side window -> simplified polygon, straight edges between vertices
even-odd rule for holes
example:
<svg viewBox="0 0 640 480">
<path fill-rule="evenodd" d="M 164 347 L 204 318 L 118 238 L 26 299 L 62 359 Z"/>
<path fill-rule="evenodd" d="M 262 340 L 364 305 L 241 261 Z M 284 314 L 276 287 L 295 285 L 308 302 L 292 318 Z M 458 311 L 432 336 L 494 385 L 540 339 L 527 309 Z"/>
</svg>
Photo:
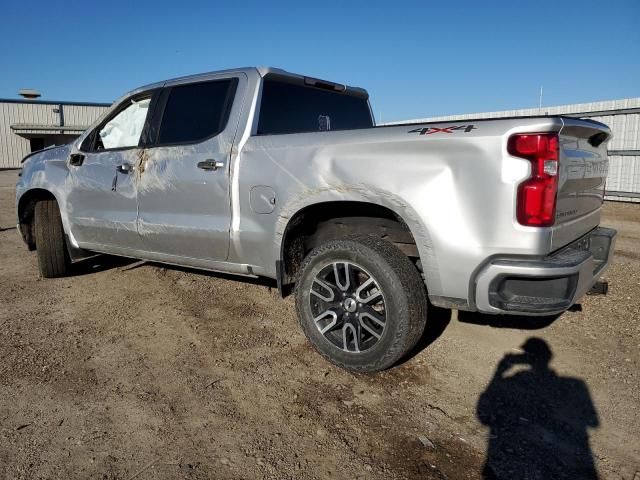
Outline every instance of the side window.
<svg viewBox="0 0 640 480">
<path fill-rule="evenodd" d="M 122 110 L 109 120 L 99 129 L 96 140 L 95 146 L 95 150 L 110 149 L 128 147 L 136 147 L 140 139 L 147 115 L 150 103 L 150 97 L 136 100 L 130 100 L 131 104 Z"/>
<path fill-rule="evenodd" d="M 223 131 L 227 123 L 237 84 L 237 79 L 229 79 L 176 86 L 171 88 L 164 110 L 160 126 L 157 143 L 162 144 L 193 143 L 213 136 Z"/>
</svg>

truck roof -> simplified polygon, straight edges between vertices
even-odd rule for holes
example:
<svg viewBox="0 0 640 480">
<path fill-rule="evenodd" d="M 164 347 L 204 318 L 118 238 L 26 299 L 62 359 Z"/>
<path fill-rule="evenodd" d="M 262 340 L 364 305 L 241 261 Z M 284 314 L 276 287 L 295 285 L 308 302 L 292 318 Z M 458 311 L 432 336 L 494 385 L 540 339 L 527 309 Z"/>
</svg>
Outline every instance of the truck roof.
<svg viewBox="0 0 640 480">
<path fill-rule="evenodd" d="M 228 69 L 206 72 L 190 75 L 172 78 L 139 87 L 127 93 L 123 98 L 149 89 L 160 87 L 167 82 L 175 83 L 190 82 L 200 79 L 205 80 L 214 75 L 233 73 L 244 73 L 248 76 L 258 75 L 263 77 L 269 74 L 300 81 L 311 80 L 341 87 L 340 90 L 347 91 L 351 94 L 368 97 L 368 93 L 365 89 L 341 83 L 319 79 L 290 72 L 280 68 L 265 66 L 259 66 L 257 67 L 244 67 Z"/>
</svg>

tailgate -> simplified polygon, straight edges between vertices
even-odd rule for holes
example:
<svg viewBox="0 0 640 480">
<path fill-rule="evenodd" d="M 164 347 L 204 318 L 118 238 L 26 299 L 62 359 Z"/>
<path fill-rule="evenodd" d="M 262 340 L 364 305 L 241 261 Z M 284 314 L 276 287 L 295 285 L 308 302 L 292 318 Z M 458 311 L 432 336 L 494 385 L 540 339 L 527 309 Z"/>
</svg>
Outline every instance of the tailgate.
<svg viewBox="0 0 640 480">
<path fill-rule="evenodd" d="M 588 215 L 600 209 L 603 201 L 606 178 L 608 169 L 607 144 L 611 137 L 611 130 L 605 125 L 594 121 L 569 118 L 563 117 L 563 126 L 559 134 L 559 181 L 558 188 L 555 226 L 570 223 L 576 224 L 576 236 L 580 235 L 579 231 L 583 231 L 580 225 L 580 218 L 585 217 L 585 221 L 592 222 L 593 215 Z M 591 216 L 591 220 L 586 219 Z"/>
</svg>

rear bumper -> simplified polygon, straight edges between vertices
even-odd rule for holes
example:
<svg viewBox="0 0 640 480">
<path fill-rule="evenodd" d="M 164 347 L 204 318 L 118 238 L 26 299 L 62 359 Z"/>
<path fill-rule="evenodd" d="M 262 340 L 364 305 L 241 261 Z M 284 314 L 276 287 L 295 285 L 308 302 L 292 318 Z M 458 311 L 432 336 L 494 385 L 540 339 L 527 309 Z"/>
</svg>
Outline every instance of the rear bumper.
<svg viewBox="0 0 640 480">
<path fill-rule="evenodd" d="M 547 315 L 563 312 L 576 302 L 587 292 L 604 272 L 611 262 L 615 243 L 616 231 L 612 229 L 599 227 L 556 253 L 543 258 L 493 258 L 480 272 L 476 278 L 475 301 L 477 310 L 485 313 L 504 314 Z"/>
</svg>

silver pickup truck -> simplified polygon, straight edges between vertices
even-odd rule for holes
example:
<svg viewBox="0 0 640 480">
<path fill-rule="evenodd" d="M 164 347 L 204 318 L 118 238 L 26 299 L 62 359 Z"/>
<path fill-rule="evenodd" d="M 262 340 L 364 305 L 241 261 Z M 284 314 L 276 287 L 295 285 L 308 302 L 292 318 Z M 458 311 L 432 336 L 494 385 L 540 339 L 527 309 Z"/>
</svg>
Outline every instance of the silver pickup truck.
<svg viewBox="0 0 640 480">
<path fill-rule="evenodd" d="M 314 347 L 333 363 L 355 371 L 375 371 L 390 367 L 414 347 L 424 331 L 429 301 L 436 306 L 496 314 L 550 315 L 565 311 L 591 288 L 611 260 L 616 231 L 599 227 L 608 163 L 606 145 L 612 134 L 603 123 L 556 116 L 385 126 L 375 126 L 366 90 L 268 68 L 242 68 L 175 79 L 146 86 L 126 95 L 72 144 L 41 151 L 26 157 L 16 191 L 19 231 L 30 249 L 36 249 L 43 278 L 70 274 L 72 262 L 98 252 L 275 280 L 282 295 L 294 290 L 300 325 Z"/>
</svg>

